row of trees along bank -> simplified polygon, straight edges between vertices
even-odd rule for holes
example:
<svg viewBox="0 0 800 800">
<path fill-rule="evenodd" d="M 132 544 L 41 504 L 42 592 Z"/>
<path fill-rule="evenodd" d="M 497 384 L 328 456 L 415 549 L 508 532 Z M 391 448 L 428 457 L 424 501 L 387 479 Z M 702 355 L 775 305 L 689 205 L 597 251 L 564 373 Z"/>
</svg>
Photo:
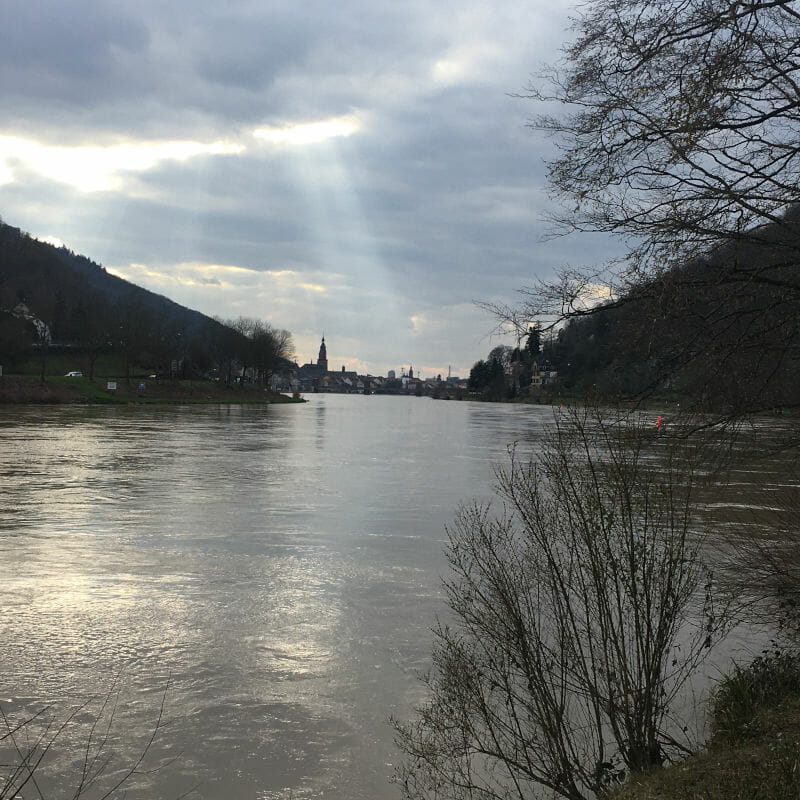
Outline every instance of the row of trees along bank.
<svg viewBox="0 0 800 800">
<path fill-rule="evenodd" d="M 500 345 L 492 349 L 485 360 L 481 359 L 472 366 L 468 382 L 468 391 L 484 400 L 499 401 L 527 397 L 545 398 L 550 394 L 558 379 L 560 359 L 553 340 L 549 338 L 542 344 L 539 325 L 530 326 L 523 345 L 515 347 Z"/>
<path fill-rule="evenodd" d="M 173 377 L 216 376 L 229 382 L 242 375 L 266 385 L 272 372 L 284 365 L 294 353 L 290 334 L 261 320 L 249 318 L 226 320 L 207 317 L 113 275 L 98 264 L 63 247 L 57 248 L 0 221 L 0 259 L 4 268 L 0 277 L 0 362 L 7 372 L 34 368 L 44 379 L 49 358 L 58 354 L 70 358 L 71 367 L 93 377 L 99 358 L 112 359 L 126 379 L 135 371 Z"/>
<path fill-rule="evenodd" d="M 114 372 L 129 380 L 132 375 L 146 373 L 171 378 L 217 378 L 229 384 L 242 379 L 267 386 L 273 372 L 284 367 L 294 353 L 289 331 L 274 328 L 267 322 L 251 318 L 228 320 L 209 319 L 200 325 L 186 325 L 168 315 L 161 315 L 134 302 L 123 302 L 110 307 L 100 304 L 89 311 L 84 304 L 78 305 L 66 324 L 49 324 L 21 310 L 0 317 L 0 360 L 6 372 L 27 371 L 34 367 L 43 381 L 48 372 L 48 364 L 55 360 L 62 365 L 66 357 L 72 368 L 79 368 L 92 380 L 99 359 L 115 365 Z"/>
</svg>

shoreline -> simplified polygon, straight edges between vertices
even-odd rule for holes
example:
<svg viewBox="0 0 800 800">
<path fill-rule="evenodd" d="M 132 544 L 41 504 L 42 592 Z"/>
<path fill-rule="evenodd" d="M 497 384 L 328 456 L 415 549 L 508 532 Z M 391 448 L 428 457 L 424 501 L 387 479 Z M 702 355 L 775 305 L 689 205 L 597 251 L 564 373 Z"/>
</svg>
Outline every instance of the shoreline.
<svg viewBox="0 0 800 800">
<path fill-rule="evenodd" d="M 118 379 L 106 377 L 92 380 L 85 377 L 47 377 L 43 383 L 38 377 L 22 376 L 0 376 L 0 406 L 21 405 L 164 405 L 187 404 L 261 404 L 305 403 L 304 399 L 266 390 L 262 387 L 252 386 L 230 387 L 217 382 L 200 380 L 180 381 L 150 380 L 146 378 Z M 116 381 L 117 389 L 107 389 L 108 381 Z"/>
</svg>

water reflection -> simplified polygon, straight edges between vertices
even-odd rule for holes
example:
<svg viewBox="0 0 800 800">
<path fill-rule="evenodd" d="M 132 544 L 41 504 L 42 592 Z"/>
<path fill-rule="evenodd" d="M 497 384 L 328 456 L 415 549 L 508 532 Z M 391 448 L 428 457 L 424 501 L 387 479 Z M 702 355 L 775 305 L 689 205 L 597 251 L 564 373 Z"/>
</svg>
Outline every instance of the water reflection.
<svg viewBox="0 0 800 800">
<path fill-rule="evenodd" d="M 0 621 L 2 692 L 20 708 L 42 701 L 76 701 L 106 686 L 111 675 L 124 674 L 130 715 L 125 728 L 140 736 L 147 733 L 153 710 L 143 699 L 168 683 L 170 725 L 162 738 L 165 751 L 183 751 L 180 761 L 158 775 L 158 795 L 178 794 L 201 780 L 203 798 L 307 796 L 374 798 L 397 796 L 386 781 L 392 749 L 387 715 L 407 709 L 419 692 L 414 671 L 428 663 L 428 628 L 438 608 L 443 528 L 460 499 L 487 491 L 491 475 L 486 455 L 497 452 L 505 416 L 474 426 L 469 404 L 446 404 L 416 399 L 321 396 L 304 407 L 104 408 L 4 409 L 0 414 L 0 546 L 6 573 Z M 131 797 L 152 797 L 153 783 L 132 787 Z"/>
<path fill-rule="evenodd" d="M 169 726 L 162 735 L 159 754 L 182 753 L 177 763 L 131 789 L 131 799 L 177 795 L 200 782 L 199 797 L 214 798 L 394 798 L 398 794 L 386 781 L 393 752 L 387 718 L 393 712 L 404 715 L 421 694 L 415 673 L 427 666 L 430 650 L 429 626 L 440 609 L 443 531 L 461 500 L 490 497 L 493 461 L 502 461 L 511 442 L 534 451 L 553 412 L 548 408 L 436 402 L 419 398 L 320 395 L 293 407 L 82 408 L 0 409 L 0 552 L 4 573 L 0 622 L 0 695 L 19 711 L 49 700 L 64 704 L 104 690 L 115 675 L 124 675 L 125 729 L 135 739 L 148 733 L 160 692 L 166 685 Z M 67 771 L 68 753 L 57 765 Z"/>
<path fill-rule="evenodd" d="M 324 397 L 318 399 L 314 410 L 316 425 L 315 427 L 316 433 L 315 445 L 318 450 L 322 450 L 324 445 L 325 436 L 326 408 L 325 400 Z"/>
</svg>

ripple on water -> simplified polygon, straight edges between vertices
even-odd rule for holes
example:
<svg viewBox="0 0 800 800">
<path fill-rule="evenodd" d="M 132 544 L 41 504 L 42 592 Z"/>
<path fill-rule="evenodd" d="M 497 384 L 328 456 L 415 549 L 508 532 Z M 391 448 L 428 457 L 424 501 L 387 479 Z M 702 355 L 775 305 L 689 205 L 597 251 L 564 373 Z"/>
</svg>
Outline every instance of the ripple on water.
<svg viewBox="0 0 800 800">
<path fill-rule="evenodd" d="M 442 608 L 439 575 L 443 568 L 443 530 L 461 501 L 490 495 L 493 461 L 504 459 L 510 441 L 532 449 L 551 415 L 550 409 L 434 402 L 416 398 L 317 396 L 304 406 L 168 408 L 0 409 L 0 551 L 4 574 L 0 619 L 0 694 L 13 714 L 31 712 L 52 701 L 62 713 L 85 699 L 119 690 L 119 716 L 114 735 L 118 754 L 129 759 L 151 732 L 165 693 L 164 727 L 152 756 L 155 764 L 178 756 L 174 763 L 132 785 L 128 800 L 179 795 L 198 783 L 204 799 L 325 797 L 331 800 L 387 800 L 398 796 L 386 779 L 393 753 L 389 713 L 405 716 L 422 695 L 415 674 L 429 666 L 430 626 Z M 66 747 L 55 752 L 53 776 L 68 775 L 76 755 Z M 85 734 L 95 705 L 76 720 Z"/>
</svg>

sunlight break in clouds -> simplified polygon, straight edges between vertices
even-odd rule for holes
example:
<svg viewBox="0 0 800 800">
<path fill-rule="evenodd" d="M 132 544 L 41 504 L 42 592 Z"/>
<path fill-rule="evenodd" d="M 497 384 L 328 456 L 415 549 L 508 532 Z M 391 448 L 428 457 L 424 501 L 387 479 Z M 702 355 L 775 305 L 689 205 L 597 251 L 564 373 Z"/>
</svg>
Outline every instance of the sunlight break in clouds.
<svg viewBox="0 0 800 800">
<path fill-rule="evenodd" d="M 286 326 L 275 316 L 288 304 L 307 305 L 311 296 L 328 293 L 329 287 L 320 280 L 331 279 L 330 275 L 315 274 L 309 276 L 292 269 L 273 269 L 259 270 L 241 266 L 192 262 L 183 262 L 175 264 L 154 266 L 140 263 L 133 263 L 120 267 L 106 267 L 109 273 L 167 295 L 181 303 L 211 315 L 223 313 L 231 317 L 242 315 L 263 318 L 265 308 L 269 309 L 270 321 L 281 327 Z"/>
<path fill-rule="evenodd" d="M 50 235 L 46 236 L 41 236 L 37 237 L 37 240 L 44 243 L 49 244 L 57 248 L 65 247 L 65 244 L 60 238 Z"/>
<path fill-rule="evenodd" d="M 587 310 L 601 303 L 613 301 L 616 297 L 613 287 L 606 283 L 596 282 L 592 283 L 586 283 L 581 289 L 575 299 L 574 304 L 576 308 Z"/>
<path fill-rule="evenodd" d="M 151 285 L 163 289 L 174 288 L 179 286 L 192 287 L 214 286 L 223 289 L 231 289 L 255 286 L 267 280 L 289 285 L 295 283 L 298 273 L 293 270 L 257 270 L 235 265 L 211 264 L 192 262 L 183 262 L 159 269 L 140 263 L 132 263 L 125 268 L 107 267 L 108 272 L 129 281 L 137 282 L 145 280 Z"/>
<path fill-rule="evenodd" d="M 207 143 L 188 141 L 142 142 L 102 146 L 86 146 L 68 147 L 43 145 L 35 141 L 0 135 L 0 184 L 14 182 L 15 167 L 33 171 L 51 179 L 71 185 L 82 191 L 91 192 L 118 188 L 121 182 L 120 172 L 145 171 L 164 161 L 184 161 L 190 158 L 204 155 L 239 154 L 245 149 L 240 145 L 222 141 Z"/>
<path fill-rule="evenodd" d="M 348 137 L 357 131 L 360 126 L 354 118 L 347 116 L 317 122 L 294 125 L 281 128 L 275 127 L 265 127 L 254 130 L 253 135 L 258 138 L 274 144 L 303 145 L 321 142 L 331 138 L 340 137 Z"/>
</svg>

